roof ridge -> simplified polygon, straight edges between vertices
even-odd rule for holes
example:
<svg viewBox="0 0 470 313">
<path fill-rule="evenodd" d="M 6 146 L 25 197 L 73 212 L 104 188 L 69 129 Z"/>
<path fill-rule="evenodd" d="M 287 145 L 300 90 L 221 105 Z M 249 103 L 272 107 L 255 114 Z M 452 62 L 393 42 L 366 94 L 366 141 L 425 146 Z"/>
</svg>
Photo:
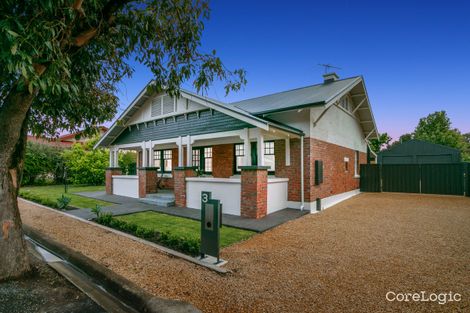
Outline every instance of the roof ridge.
<svg viewBox="0 0 470 313">
<path fill-rule="evenodd" d="M 236 106 L 236 104 L 242 102 L 257 99 L 273 95 L 276 95 L 289 92 L 298 90 L 303 89 L 309 88 L 317 86 L 324 85 L 324 83 L 319 83 L 315 84 L 302 87 L 295 88 L 278 92 L 273 93 L 260 96 L 253 97 L 238 101 L 227 103 L 227 104 Z M 355 79 L 361 77 L 361 76 L 357 75 L 359 76 L 354 76 L 336 80 L 337 81 L 332 82 L 332 83 L 336 82 L 343 81 L 350 79 Z"/>
</svg>

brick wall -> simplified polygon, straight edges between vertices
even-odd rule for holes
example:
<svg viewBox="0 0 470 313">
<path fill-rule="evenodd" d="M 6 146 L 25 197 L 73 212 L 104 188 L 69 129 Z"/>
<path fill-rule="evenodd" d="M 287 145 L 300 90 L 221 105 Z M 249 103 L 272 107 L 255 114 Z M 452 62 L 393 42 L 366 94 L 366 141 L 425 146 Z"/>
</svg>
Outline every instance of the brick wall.
<svg viewBox="0 0 470 313">
<path fill-rule="evenodd" d="M 113 194 L 112 177 L 114 175 L 120 175 L 122 174 L 122 170 L 119 168 L 107 168 L 106 171 L 105 176 L 106 194 L 110 194 L 109 195 Z"/>
<path fill-rule="evenodd" d="M 212 173 L 213 177 L 228 178 L 233 175 L 234 157 L 234 144 L 223 144 L 221 145 L 213 145 L 213 171 Z"/>
<path fill-rule="evenodd" d="M 305 191 L 304 196 L 305 202 L 311 202 L 315 201 L 317 197 L 322 198 L 352 190 L 359 188 L 359 179 L 354 177 L 355 154 L 354 150 L 312 138 L 304 138 L 304 185 Z M 288 200 L 297 202 L 301 201 L 300 186 L 300 139 L 290 139 L 290 166 L 285 166 L 285 140 L 275 140 L 275 147 L 276 169 L 275 176 L 289 178 L 288 196 Z M 319 186 L 314 185 L 315 172 L 314 165 L 315 160 L 322 160 L 324 168 L 324 182 Z M 344 157 L 349 158 L 349 171 L 346 172 L 344 168 Z M 366 153 L 360 152 L 360 164 L 366 163 Z"/>
<path fill-rule="evenodd" d="M 139 197 L 142 198 L 147 196 L 145 195 L 152 193 L 156 193 L 157 191 L 157 169 L 155 168 L 140 168 L 139 170 L 138 168 Z"/>
<path fill-rule="evenodd" d="M 317 198 L 323 198 L 353 190 L 359 188 L 359 178 L 355 177 L 355 150 L 347 148 L 312 138 L 309 138 L 309 148 L 310 156 L 309 158 L 311 178 L 310 191 L 311 196 L 309 202 L 313 201 Z M 315 160 L 323 160 L 323 183 L 317 186 L 314 183 L 315 172 L 314 165 Z M 366 153 L 360 152 L 359 155 L 360 164 L 366 163 Z M 345 158 L 349 158 L 348 170 L 345 169 Z"/>
<path fill-rule="evenodd" d="M 241 216 L 251 218 L 256 218 L 256 219 L 264 217 L 267 213 L 267 169 L 251 169 L 247 170 L 243 169 L 241 175 L 241 201 L 240 208 Z"/>
<path fill-rule="evenodd" d="M 176 168 L 173 172 L 174 183 L 175 205 L 178 207 L 186 207 L 186 182 L 185 178 L 188 177 L 194 177 L 195 173 L 194 169 L 190 168 L 186 168 L 182 167 L 184 168 Z"/>
</svg>

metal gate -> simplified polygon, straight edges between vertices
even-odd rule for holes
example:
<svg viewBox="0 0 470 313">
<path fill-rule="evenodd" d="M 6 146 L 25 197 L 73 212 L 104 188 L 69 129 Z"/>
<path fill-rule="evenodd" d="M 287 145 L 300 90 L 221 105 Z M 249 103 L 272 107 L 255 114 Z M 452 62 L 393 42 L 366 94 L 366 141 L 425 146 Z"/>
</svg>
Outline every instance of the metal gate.
<svg viewBox="0 0 470 313">
<path fill-rule="evenodd" d="M 360 185 L 361 191 L 376 192 L 398 192 L 417 193 L 436 194 L 459 195 L 470 195 L 470 165 L 463 163 L 458 163 L 454 164 L 396 164 L 375 165 L 367 164 L 361 165 L 361 172 Z"/>
</svg>

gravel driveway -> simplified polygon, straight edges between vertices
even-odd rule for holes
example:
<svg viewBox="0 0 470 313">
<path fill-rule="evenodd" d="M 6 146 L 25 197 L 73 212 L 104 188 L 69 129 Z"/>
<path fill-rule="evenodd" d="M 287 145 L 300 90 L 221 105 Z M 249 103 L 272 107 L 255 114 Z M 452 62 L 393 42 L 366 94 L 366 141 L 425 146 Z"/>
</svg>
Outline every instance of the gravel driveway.
<svg viewBox="0 0 470 313">
<path fill-rule="evenodd" d="M 129 279 L 158 296 L 189 301 L 205 312 L 470 312 L 470 198 L 385 193 L 381 194 L 362 194 L 318 214 L 305 216 L 253 237 L 249 240 L 223 249 L 222 258 L 230 260 L 227 266 L 233 273 L 223 276 L 178 259 L 172 258 L 142 244 L 95 227 L 20 201 L 20 206 L 23 222 L 44 232 L 56 240 L 68 245 Z M 433 302 L 390 302 L 384 297 L 389 290 L 397 293 L 410 292 L 453 292 L 462 294 L 462 300 L 441 305 Z"/>
</svg>

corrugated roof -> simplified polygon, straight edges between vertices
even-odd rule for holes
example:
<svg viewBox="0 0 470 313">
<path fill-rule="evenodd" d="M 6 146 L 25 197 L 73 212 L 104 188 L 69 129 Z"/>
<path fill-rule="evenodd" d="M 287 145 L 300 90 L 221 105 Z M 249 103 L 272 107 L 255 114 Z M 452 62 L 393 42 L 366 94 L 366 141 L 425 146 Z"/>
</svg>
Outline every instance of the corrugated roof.
<svg viewBox="0 0 470 313">
<path fill-rule="evenodd" d="M 328 83 L 323 83 L 295 89 L 245 100 L 231 103 L 231 105 L 246 111 L 252 114 L 259 114 L 285 110 L 308 105 L 320 104 L 324 104 L 359 81 L 361 78 L 357 76 Z"/>
</svg>

